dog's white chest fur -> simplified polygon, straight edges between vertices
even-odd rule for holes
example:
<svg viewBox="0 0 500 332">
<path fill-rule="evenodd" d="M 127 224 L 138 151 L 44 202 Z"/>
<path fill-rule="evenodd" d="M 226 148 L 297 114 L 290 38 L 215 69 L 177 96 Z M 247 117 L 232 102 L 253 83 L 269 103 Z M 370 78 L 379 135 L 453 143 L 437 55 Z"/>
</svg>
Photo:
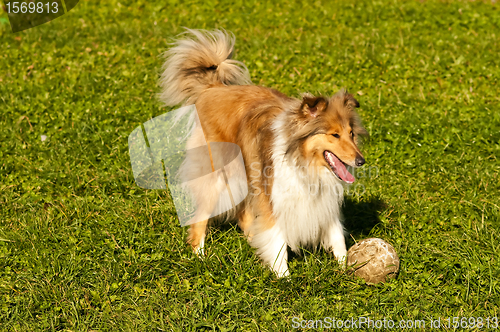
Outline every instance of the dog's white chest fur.
<svg viewBox="0 0 500 332">
<path fill-rule="evenodd" d="M 279 228 L 287 244 L 293 251 L 297 251 L 302 246 L 315 246 L 323 242 L 324 234 L 332 229 L 343 230 L 341 212 L 340 208 L 343 200 L 343 188 L 339 180 L 326 167 L 316 171 L 320 173 L 312 177 L 307 174 L 308 170 L 297 167 L 294 162 L 285 158 L 286 140 L 281 129 L 282 122 L 279 118 L 274 125 L 275 132 L 277 136 L 273 146 L 273 152 L 272 156 L 274 175 L 271 199 L 276 224 Z"/>
</svg>

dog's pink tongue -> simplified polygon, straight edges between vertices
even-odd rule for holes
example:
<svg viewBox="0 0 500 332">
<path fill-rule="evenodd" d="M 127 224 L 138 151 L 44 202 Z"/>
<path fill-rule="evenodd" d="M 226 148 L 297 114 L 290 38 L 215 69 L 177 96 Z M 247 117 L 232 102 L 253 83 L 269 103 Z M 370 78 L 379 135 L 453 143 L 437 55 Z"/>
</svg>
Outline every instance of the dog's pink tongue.
<svg viewBox="0 0 500 332">
<path fill-rule="evenodd" d="M 354 176 L 351 174 L 349 172 L 346 168 L 343 162 L 340 161 L 333 153 L 327 152 L 328 156 L 328 157 L 333 164 L 334 169 L 336 174 L 344 181 L 347 183 L 353 183 L 355 180 Z"/>
</svg>

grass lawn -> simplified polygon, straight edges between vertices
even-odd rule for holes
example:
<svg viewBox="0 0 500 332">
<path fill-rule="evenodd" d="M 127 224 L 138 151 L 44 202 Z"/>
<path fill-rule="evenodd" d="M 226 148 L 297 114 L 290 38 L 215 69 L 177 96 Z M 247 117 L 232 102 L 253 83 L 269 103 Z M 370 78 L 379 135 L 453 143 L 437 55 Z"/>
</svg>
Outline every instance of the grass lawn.
<svg viewBox="0 0 500 332">
<path fill-rule="evenodd" d="M 82 1 L 66 15 L 46 24 L 13 35 L 5 13 L 0 14 L 0 303 L 0 331 L 291 331 L 300 320 L 369 318 L 399 321 L 423 320 L 428 331 L 431 319 L 441 318 L 441 328 L 455 317 L 492 322 L 500 313 L 500 163 L 500 84 L 500 5 L 477 1 L 290 1 L 272 5 L 262 1 L 105 1 Z M 369 286 L 342 271 L 325 251 L 309 252 L 290 261 L 291 281 L 277 279 L 262 265 L 235 226 L 212 230 L 207 241 L 207 257 L 200 261 L 184 244 L 187 229 L 180 227 L 167 191 L 141 189 L 134 184 L 126 141 L 131 131 L 145 121 L 168 111 L 156 98 L 162 53 L 182 27 L 231 30 L 237 37 L 236 58 L 248 65 L 254 83 L 272 87 L 294 96 L 306 91 L 331 95 L 346 86 L 361 103 L 360 114 L 372 138 L 363 145 L 366 172 L 358 173 L 358 187 L 346 198 L 345 211 L 350 244 L 367 237 L 380 237 L 392 243 L 402 259 L 399 278 L 383 285 Z"/>
</svg>

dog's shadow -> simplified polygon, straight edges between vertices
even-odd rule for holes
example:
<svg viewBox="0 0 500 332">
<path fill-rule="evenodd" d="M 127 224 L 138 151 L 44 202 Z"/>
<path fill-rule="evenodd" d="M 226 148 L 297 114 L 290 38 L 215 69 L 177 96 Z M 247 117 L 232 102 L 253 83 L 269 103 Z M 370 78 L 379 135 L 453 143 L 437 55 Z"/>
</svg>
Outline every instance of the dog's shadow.
<svg viewBox="0 0 500 332">
<path fill-rule="evenodd" d="M 343 209 L 344 219 L 345 217 L 344 226 L 349 234 L 346 239 L 346 245 L 349 249 L 354 243 L 353 237 L 357 241 L 368 236 L 374 227 L 381 222 L 379 216 L 380 216 L 380 212 L 386 208 L 385 202 L 378 196 L 364 197 L 363 201 L 360 202 L 347 195 L 344 202 Z"/>
</svg>

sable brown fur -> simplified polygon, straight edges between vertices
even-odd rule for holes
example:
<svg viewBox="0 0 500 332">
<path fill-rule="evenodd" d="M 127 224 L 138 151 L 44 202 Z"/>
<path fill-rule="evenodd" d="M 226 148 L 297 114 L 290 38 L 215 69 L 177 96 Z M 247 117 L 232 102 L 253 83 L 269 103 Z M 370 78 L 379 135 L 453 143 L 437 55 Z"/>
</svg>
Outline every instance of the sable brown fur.
<svg viewBox="0 0 500 332">
<path fill-rule="evenodd" d="M 343 196 L 329 198 L 325 188 L 320 189 L 316 197 L 310 197 L 303 191 L 307 189 L 306 182 L 330 186 L 342 183 L 340 176 L 349 181 L 348 175 L 340 175 L 338 167 L 346 171 L 343 165 L 357 167 L 362 165 L 365 161 L 358 147 L 359 137 L 367 134 L 355 110 L 359 105 L 358 101 L 343 89 L 331 97 L 304 94 L 301 98 L 291 98 L 276 90 L 259 86 L 251 85 L 247 69 L 242 63 L 229 59 L 232 55 L 234 38 L 222 31 L 210 32 L 188 30 L 192 39 L 178 41 L 168 53 L 162 83 L 164 90 L 161 97 L 168 106 L 182 101 L 195 104 L 203 131 L 193 133 L 192 142 L 229 142 L 237 144 L 241 148 L 247 176 L 249 193 L 246 199 L 232 212 L 251 244 L 257 248 L 257 254 L 280 276 L 288 275 L 287 254 L 279 246 L 289 246 L 294 250 L 303 245 L 316 245 L 320 243 L 341 261 L 346 252 L 340 208 Z M 188 240 L 195 251 L 200 252 L 203 246 L 208 219 L 190 226 Z M 204 194 L 192 188 L 200 207 L 197 215 L 209 215 L 214 200 L 207 202 Z M 306 200 L 312 221 L 303 220 L 301 208 Z M 327 154 L 335 156 L 342 165 L 333 166 L 332 162 L 327 160 Z M 286 171 L 291 181 L 280 177 L 279 171 Z M 287 190 L 281 194 L 275 186 L 277 182 Z M 307 181 L 303 182 L 298 174 L 302 174 Z M 291 216 L 290 221 L 284 216 Z"/>
</svg>

